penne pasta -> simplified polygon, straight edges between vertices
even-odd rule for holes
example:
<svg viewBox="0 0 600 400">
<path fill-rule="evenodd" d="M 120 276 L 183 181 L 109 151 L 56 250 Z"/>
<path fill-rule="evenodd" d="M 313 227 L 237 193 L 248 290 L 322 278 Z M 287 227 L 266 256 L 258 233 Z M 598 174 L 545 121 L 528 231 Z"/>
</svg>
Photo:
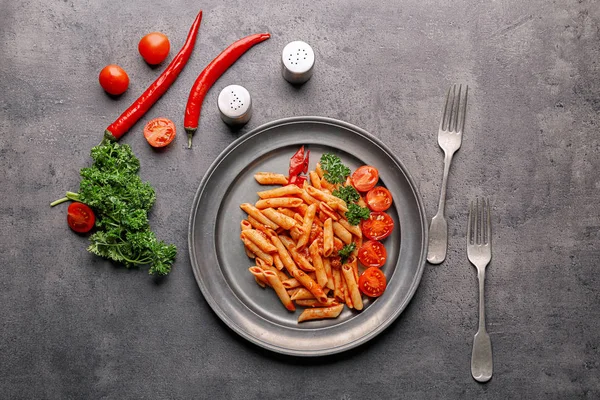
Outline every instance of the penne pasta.
<svg viewBox="0 0 600 400">
<path fill-rule="evenodd" d="M 253 229 L 247 229 L 242 231 L 242 236 L 253 242 L 256 246 L 266 253 L 276 253 L 277 251 L 276 247 L 267 239 L 265 234 L 257 230 Z"/>
<path fill-rule="evenodd" d="M 255 207 L 260 210 L 268 208 L 279 207 L 286 207 L 288 208 L 297 207 L 303 204 L 302 199 L 289 197 L 279 197 L 275 198 L 270 198 L 258 200 L 255 204 Z"/>
<path fill-rule="evenodd" d="M 344 264 L 342 267 L 342 271 L 346 284 L 347 289 L 354 308 L 361 311 L 363 307 L 362 298 L 358 288 L 357 281 L 355 280 L 354 269 L 349 264 Z"/>
<path fill-rule="evenodd" d="M 314 296 L 309 290 L 304 287 L 300 287 L 295 291 L 291 297 L 294 301 L 305 299 L 311 299 L 316 300 Z"/>
<path fill-rule="evenodd" d="M 320 178 L 316 171 L 310 171 L 309 173 L 309 177 L 311 185 L 318 189 L 320 189 L 322 188 Z"/>
<path fill-rule="evenodd" d="M 309 247 L 309 253 L 311 257 L 312 263 L 314 267 L 316 280 L 319 285 L 324 288 L 327 286 L 328 279 L 320 252 L 318 240 L 315 239 Z"/>
<path fill-rule="evenodd" d="M 266 278 L 263 273 L 263 271 L 260 267 L 254 266 L 253 266 L 249 268 L 249 270 L 254 276 L 256 281 L 261 287 L 270 286 Z"/>
<path fill-rule="evenodd" d="M 340 304 L 333 298 L 328 298 L 326 303 L 322 303 L 317 300 L 313 298 L 314 299 L 297 299 L 296 302 L 297 305 L 305 307 L 327 307 Z"/>
<path fill-rule="evenodd" d="M 293 277 L 297 279 L 301 284 L 313 294 L 313 296 L 321 302 L 325 302 L 327 298 L 321 286 L 316 282 L 308 275 L 301 270 L 297 269 L 294 273 Z"/>
<path fill-rule="evenodd" d="M 335 289 L 333 278 L 332 270 L 329 257 L 324 257 L 323 259 L 322 257 L 323 264 L 327 277 L 327 282 L 326 287 L 331 290 Z"/>
<path fill-rule="evenodd" d="M 308 208 L 303 221 L 301 234 L 299 238 L 296 246 L 298 250 L 302 249 L 307 245 L 310 233 L 311 228 L 315 217 L 317 208 L 316 204 L 311 204 Z"/>
<path fill-rule="evenodd" d="M 274 272 L 270 271 L 263 271 L 263 275 L 264 275 L 269 284 L 275 291 L 280 300 L 287 310 L 291 311 L 295 311 L 295 306 L 283 285 L 278 277 Z"/>
<path fill-rule="evenodd" d="M 343 309 L 343 304 L 333 306 L 323 307 L 307 308 L 302 312 L 298 318 L 298 322 L 301 322 L 318 319 L 337 318 L 341 313 Z"/>
<path fill-rule="evenodd" d="M 241 203 L 240 208 L 257 221 L 265 226 L 275 230 L 280 227 L 270 220 L 258 209 L 251 204 L 247 203 Z"/>
<path fill-rule="evenodd" d="M 255 244 L 243 235 L 240 236 L 245 245 L 251 252 L 255 254 L 255 256 L 261 259 L 268 265 L 273 265 L 273 257 L 269 254 L 265 252 L 264 252 Z"/>
<path fill-rule="evenodd" d="M 288 179 L 285 175 L 277 173 L 267 172 L 258 172 L 254 174 L 255 181 L 262 185 L 276 185 L 274 184 L 287 185 L 288 183 Z"/>
<path fill-rule="evenodd" d="M 352 225 L 345 219 L 342 218 L 338 220 L 339 225 L 340 224 L 353 235 L 357 237 L 358 238 L 362 238 L 362 232 L 359 225 Z"/>
<path fill-rule="evenodd" d="M 343 225 L 336 221 L 332 222 L 332 226 L 335 236 L 336 236 L 342 240 L 345 244 L 350 244 L 352 241 L 352 235 L 348 230 L 343 227 Z"/>
<path fill-rule="evenodd" d="M 256 192 L 261 199 L 276 198 L 297 195 L 301 193 L 302 189 L 295 185 L 291 184 L 282 187 L 263 191 Z"/>
<path fill-rule="evenodd" d="M 328 257 L 332 255 L 334 248 L 334 238 L 332 221 L 331 217 L 324 222 L 323 227 L 323 256 Z"/>
<path fill-rule="evenodd" d="M 279 212 L 272 208 L 267 208 L 262 210 L 262 212 L 265 216 L 285 230 L 289 230 L 296 226 L 297 222 L 292 218 L 284 214 Z"/>
</svg>

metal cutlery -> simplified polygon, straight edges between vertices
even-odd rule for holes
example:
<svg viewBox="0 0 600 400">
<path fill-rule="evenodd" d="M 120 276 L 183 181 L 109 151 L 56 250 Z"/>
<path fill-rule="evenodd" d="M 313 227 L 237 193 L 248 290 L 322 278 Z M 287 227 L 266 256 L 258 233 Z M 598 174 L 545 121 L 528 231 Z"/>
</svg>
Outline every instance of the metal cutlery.
<svg viewBox="0 0 600 400">
<path fill-rule="evenodd" d="M 444 261 L 447 253 L 448 229 L 447 222 L 445 216 L 445 206 L 448 176 L 453 155 L 460 148 L 462 139 L 462 133 L 464 129 L 468 90 L 468 85 L 458 85 L 454 84 L 448 90 L 445 104 L 440 124 L 438 136 L 438 144 L 444 152 L 444 169 L 439 203 L 437 213 L 432 219 L 429 230 L 429 242 L 427 259 L 430 264 L 439 264 Z"/>
<path fill-rule="evenodd" d="M 479 319 L 478 330 L 474 337 L 471 362 L 471 371 L 473 378 L 479 382 L 486 382 L 491 379 L 493 371 L 493 365 L 491 341 L 485 326 L 485 312 L 484 289 L 485 276 L 486 268 L 491 259 L 491 251 L 492 247 L 491 238 L 491 224 L 489 200 L 483 199 L 480 203 L 478 198 L 474 204 L 471 200 L 467 232 L 467 253 L 469 261 L 476 267 L 478 273 L 479 291 Z"/>
</svg>

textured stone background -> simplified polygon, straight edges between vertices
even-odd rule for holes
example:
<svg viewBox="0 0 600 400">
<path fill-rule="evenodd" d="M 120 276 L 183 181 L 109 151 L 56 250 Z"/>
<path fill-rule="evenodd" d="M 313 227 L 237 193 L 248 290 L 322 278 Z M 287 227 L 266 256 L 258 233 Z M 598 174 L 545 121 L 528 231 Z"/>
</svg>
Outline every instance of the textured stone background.
<svg viewBox="0 0 600 400">
<path fill-rule="evenodd" d="M 0 392 L 3 398 L 72 399 L 89 398 L 213 398 L 226 399 L 293 398 L 374 399 L 487 398 L 568 399 L 600 397 L 599 349 L 600 311 L 598 280 L 600 224 L 598 119 L 600 111 L 600 3 L 590 0 L 408 1 L 277 1 L 75 1 L 0 1 L 0 228 Z M 469 83 L 471 89 L 464 144 L 455 157 L 449 181 L 447 210 L 450 238 L 448 259 L 440 266 L 427 265 L 419 289 L 406 311 L 379 337 L 351 352 L 318 359 L 297 359 L 270 354 L 235 335 L 212 312 L 195 283 L 187 254 L 187 225 L 193 195 L 212 160 L 239 135 L 272 119 L 300 115 L 328 116 L 356 124 L 383 140 L 402 159 L 417 183 L 430 217 L 436 212 L 443 156 L 435 141 L 445 90 L 453 82 Z M 79 169 L 89 163 L 89 149 L 99 143 L 104 128 L 159 74 L 137 55 L 137 41 L 154 29 L 168 34 L 176 54 L 199 7 L 205 12 L 195 51 L 175 85 L 122 141 L 131 145 L 142 163 L 141 177 L 154 185 L 159 196 L 150 218 L 157 235 L 179 245 L 179 257 L 172 274 L 158 285 L 145 272 L 120 269 L 85 252 L 87 238 L 72 235 L 65 222 L 66 207 L 49 208 L 48 204 L 69 189 L 77 189 Z M 468 201 L 478 195 L 489 195 L 493 204 L 494 258 L 488 270 L 487 293 L 488 330 L 493 341 L 495 376 L 487 385 L 477 384 L 471 377 L 469 367 L 472 338 L 477 324 L 476 273 L 466 260 L 464 236 Z M 200 70 L 231 41 L 261 30 L 274 35 L 230 68 L 208 95 L 193 149 L 187 151 L 183 134 L 164 152 L 154 152 L 142 138 L 140 129 L 151 117 L 169 116 L 181 127 L 188 90 Z M 214 106 L 219 89 L 231 83 L 243 84 L 254 96 L 254 117 L 244 129 L 233 133 L 222 123 Z M 297 90 L 279 76 L 279 54 L 286 42 L 303 39 L 315 48 L 317 63 L 314 78 Z M 108 63 L 120 63 L 131 76 L 130 90 L 119 99 L 108 98 L 96 82 L 99 70 Z"/>
</svg>

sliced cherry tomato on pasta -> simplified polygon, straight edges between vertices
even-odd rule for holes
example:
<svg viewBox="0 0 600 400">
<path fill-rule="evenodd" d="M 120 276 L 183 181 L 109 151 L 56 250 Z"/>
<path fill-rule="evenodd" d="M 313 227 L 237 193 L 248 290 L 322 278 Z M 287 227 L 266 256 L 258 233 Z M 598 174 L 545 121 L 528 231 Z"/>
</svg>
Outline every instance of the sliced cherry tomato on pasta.
<svg viewBox="0 0 600 400">
<path fill-rule="evenodd" d="M 379 179 L 378 171 L 374 166 L 364 165 L 355 170 L 351 177 L 352 185 L 360 192 L 366 192 L 373 188 L 377 183 Z"/>
<path fill-rule="evenodd" d="M 85 204 L 78 202 L 74 202 L 69 205 L 68 209 L 67 220 L 69 227 L 74 231 L 80 233 L 85 233 L 90 231 L 93 227 L 95 223 L 95 215 L 91 208 Z"/>
<path fill-rule="evenodd" d="M 384 212 L 377 212 L 375 211 L 370 213 L 369 219 L 361 221 L 361 228 L 363 235 L 372 240 L 382 240 L 390 235 L 394 227 L 394 223 L 392 219 L 389 215 Z"/>
<path fill-rule="evenodd" d="M 393 200 L 392 196 L 390 192 L 387 188 L 381 186 L 377 186 L 368 191 L 366 197 L 366 201 L 369 209 L 373 211 L 384 211 L 388 209 L 391 205 Z"/>
<path fill-rule="evenodd" d="M 162 147 L 166 146 L 172 142 L 176 135 L 176 129 L 174 123 L 170 120 L 166 118 L 155 118 L 147 123 L 144 129 L 144 136 L 150 145 L 154 147 Z"/>
<path fill-rule="evenodd" d="M 384 265 L 386 261 L 387 257 L 387 252 L 384 245 L 381 242 L 373 240 L 369 240 L 362 245 L 358 251 L 358 257 L 361 263 L 366 267 L 374 267 L 378 268 Z"/>
<path fill-rule="evenodd" d="M 370 267 L 361 274 L 359 278 L 358 285 L 361 292 L 367 296 L 372 297 L 377 297 L 381 296 L 384 292 L 386 288 L 387 284 L 387 280 L 383 272 L 378 268 L 374 267 Z"/>
</svg>

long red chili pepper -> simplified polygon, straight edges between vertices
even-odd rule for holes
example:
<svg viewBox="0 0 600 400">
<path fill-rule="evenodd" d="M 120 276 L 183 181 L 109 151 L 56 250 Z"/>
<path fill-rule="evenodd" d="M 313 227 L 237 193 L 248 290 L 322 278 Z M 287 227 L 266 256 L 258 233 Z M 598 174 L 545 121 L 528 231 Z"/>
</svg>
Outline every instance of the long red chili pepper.
<svg viewBox="0 0 600 400">
<path fill-rule="evenodd" d="M 193 135 L 197 129 L 202 103 L 208 91 L 220 76 L 238 59 L 248 50 L 255 45 L 271 37 L 269 33 L 262 33 L 248 36 L 241 39 L 233 43 L 223 51 L 212 61 L 208 65 L 200 74 L 196 80 L 190 92 L 184 115 L 184 127 L 188 136 L 188 148 L 191 148 L 192 140 Z"/>
<path fill-rule="evenodd" d="M 193 23 L 183 46 L 167 67 L 161 74 L 135 102 L 115 121 L 105 130 L 105 137 L 111 140 L 119 140 L 152 106 L 167 90 L 176 79 L 189 59 L 194 47 L 202 16 L 202 11 L 200 11 Z"/>
</svg>

